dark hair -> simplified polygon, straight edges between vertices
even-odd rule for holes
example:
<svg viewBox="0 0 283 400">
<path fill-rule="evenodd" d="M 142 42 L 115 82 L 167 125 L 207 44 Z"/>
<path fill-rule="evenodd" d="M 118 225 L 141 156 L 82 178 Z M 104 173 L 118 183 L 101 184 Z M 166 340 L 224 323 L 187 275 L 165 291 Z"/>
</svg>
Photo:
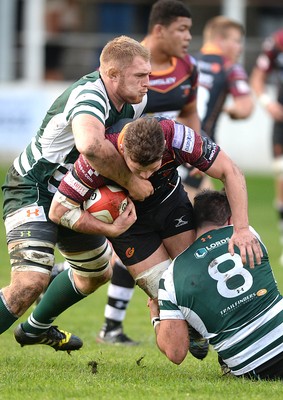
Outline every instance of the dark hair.
<svg viewBox="0 0 283 400">
<path fill-rule="evenodd" d="M 229 203 L 226 194 L 224 190 L 220 191 L 212 190 L 204 190 L 195 196 L 194 201 L 194 216 L 195 220 L 196 228 L 200 228 L 205 226 L 211 223 L 220 226 L 224 225 L 231 216 L 231 211 Z"/>
<path fill-rule="evenodd" d="M 160 124 L 156 118 L 152 117 L 143 117 L 129 123 L 126 127 L 125 134 L 123 142 L 128 154 L 132 161 L 136 162 L 145 167 L 153 163 L 162 159 L 165 147 L 165 142 L 164 133 Z"/>
<path fill-rule="evenodd" d="M 176 0 L 158 0 L 152 7 L 150 12 L 148 26 L 148 33 L 152 32 L 154 25 L 159 24 L 166 26 L 170 25 L 173 22 L 179 17 L 183 17 L 192 18 L 191 13 L 188 7 L 182 1 Z"/>
</svg>

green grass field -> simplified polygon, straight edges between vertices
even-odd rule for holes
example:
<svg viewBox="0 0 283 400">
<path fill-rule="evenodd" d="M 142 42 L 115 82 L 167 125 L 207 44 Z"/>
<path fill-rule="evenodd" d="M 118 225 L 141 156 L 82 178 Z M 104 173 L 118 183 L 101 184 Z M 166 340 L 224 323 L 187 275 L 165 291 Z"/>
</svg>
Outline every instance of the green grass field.
<svg viewBox="0 0 283 400">
<path fill-rule="evenodd" d="M 102 324 L 107 285 L 91 296 L 68 310 L 57 319 L 56 323 L 62 328 L 77 334 L 83 339 L 84 345 L 82 349 L 69 355 L 62 352 L 57 352 L 46 346 L 32 346 L 21 348 L 15 341 L 13 335 L 14 326 L 1 336 L 0 373 L 0 399 L 27 400 L 33 399 L 48 400 L 86 400 L 91 399 L 102 400 L 155 399 L 172 400 L 187 399 L 212 400 L 217 399 L 234 400 L 279 399 L 282 394 L 282 382 L 252 382 L 221 375 L 215 352 L 210 350 L 208 356 L 202 361 L 198 361 L 189 355 L 180 366 L 173 365 L 160 353 L 155 344 L 155 336 L 149 321 L 148 310 L 146 306 L 146 296 L 138 287 L 130 304 L 125 323 L 125 330 L 128 335 L 141 342 L 139 346 L 131 347 L 98 345 L 95 341 L 95 337 Z M 280 251 L 276 214 L 273 207 L 273 182 L 271 177 L 247 176 L 249 198 L 249 206 L 250 222 L 260 234 L 269 249 L 269 254 L 280 289 L 283 290 L 282 268 L 278 262 Z M 0 253 L 1 257 L 0 280 L 1 287 L 9 283 L 10 268 L 5 241 L 4 225 L 1 224 L 1 240 Z M 0 168 L 0 178 L 2 183 L 5 168 Z M 22 320 L 27 317 L 28 313 L 20 319 Z"/>
</svg>

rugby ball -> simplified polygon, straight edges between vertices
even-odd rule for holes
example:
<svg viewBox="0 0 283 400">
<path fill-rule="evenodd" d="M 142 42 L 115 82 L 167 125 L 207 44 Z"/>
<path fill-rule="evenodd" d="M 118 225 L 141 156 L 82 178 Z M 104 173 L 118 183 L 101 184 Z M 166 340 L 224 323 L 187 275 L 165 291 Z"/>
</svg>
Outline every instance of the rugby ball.
<svg viewBox="0 0 283 400">
<path fill-rule="evenodd" d="M 127 195 L 121 187 L 109 185 L 107 185 L 99 188 L 94 191 L 90 199 L 86 200 L 84 204 L 84 209 L 86 210 L 95 217 L 103 222 L 107 223 L 111 223 L 124 211 L 127 204 Z"/>
</svg>

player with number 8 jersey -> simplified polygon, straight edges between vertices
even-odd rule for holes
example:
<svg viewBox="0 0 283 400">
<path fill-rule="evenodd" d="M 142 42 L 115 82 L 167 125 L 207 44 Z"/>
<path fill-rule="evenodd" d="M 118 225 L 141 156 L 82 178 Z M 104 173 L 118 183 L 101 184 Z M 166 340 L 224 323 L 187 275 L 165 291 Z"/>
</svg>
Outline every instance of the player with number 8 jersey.
<svg viewBox="0 0 283 400">
<path fill-rule="evenodd" d="M 165 320 L 185 320 L 193 326 L 214 347 L 223 363 L 227 364 L 233 375 L 260 378 L 283 378 L 283 336 L 282 332 L 283 314 L 283 300 L 278 288 L 269 262 L 267 250 L 261 241 L 263 255 L 261 265 L 251 269 L 248 263 L 244 265 L 236 247 L 233 257 L 228 250 L 228 244 L 233 231 L 229 216 L 223 217 L 224 206 L 220 202 L 221 196 L 226 197 L 224 193 L 207 191 L 195 197 L 195 211 L 198 237 L 192 245 L 175 259 L 160 280 L 158 299 L 161 323 Z M 213 207 L 208 202 L 214 204 L 214 208 L 218 207 L 218 217 L 222 212 L 222 220 L 226 218 L 226 223 L 214 224 L 209 220 L 205 221 L 206 225 L 202 225 L 204 220 Z M 198 213 L 202 213 L 202 224 L 198 224 Z M 211 209 L 204 212 L 204 207 Z M 170 344 L 170 334 L 167 339 Z M 174 326 L 176 330 L 181 327 Z"/>
</svg>

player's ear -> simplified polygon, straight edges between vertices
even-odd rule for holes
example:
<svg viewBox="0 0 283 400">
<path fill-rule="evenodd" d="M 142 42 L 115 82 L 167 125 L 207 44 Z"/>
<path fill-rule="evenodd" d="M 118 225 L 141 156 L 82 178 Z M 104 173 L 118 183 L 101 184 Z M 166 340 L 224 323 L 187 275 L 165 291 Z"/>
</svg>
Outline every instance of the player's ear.
<svg viewBox="0 0 283 400">
<path fill-rule="evenodd" d="M 119 74 L 119 72 L 116 68 L 112 67 L 107 71 L 107 73 L 108 77 L 113 80 L 116 80 Z"/>
<path fill-rule="evenodd" d="M 158 37 L 162 37 L 163 31 L 163 26 L 161 24 L 157 24 L 155 25 L 154 25 L 153 29 L 153 33 Z"/>
<path fill-rule="evenodd" d="M 122 143 L 119 144 L 119 149 L 120 153 L 124 155 L 125 149 L 124 148 L 124 144 Z"/>
</svg>

